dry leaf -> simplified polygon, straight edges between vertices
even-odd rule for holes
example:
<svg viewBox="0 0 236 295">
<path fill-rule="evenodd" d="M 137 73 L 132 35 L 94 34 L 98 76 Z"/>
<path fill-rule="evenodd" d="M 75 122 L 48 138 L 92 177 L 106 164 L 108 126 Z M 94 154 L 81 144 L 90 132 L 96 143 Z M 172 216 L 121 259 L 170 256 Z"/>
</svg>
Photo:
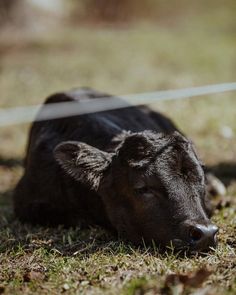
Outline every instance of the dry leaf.
<svg viewBox="0 0 236 295">
<path fill-rule="evenodd" d="M 179 285 L 181 286 L 182 284 L 183 289 L 186 287 L 197 288 L 201 286 L 203 282 L 207 279 L 212 272 L 206 269 L 207 268 L 202 268 L 197 271 L 198 272 L 187 274 L 171 274 L 166 277 L 164 289 L 174 289 L 172 288 Z"/>
<path fill-rule="evenodd" d="M 42 281 L 45 277 L 45 276 L 42 272 L 31 270 L 29 271 L 28 271 L 24 274 L 23 278 L 24 282 L 38 281 Z"/>
<path fill-rule="evenodd" d="M 185 285 L 195 288 L 196 288 L 202 285 L 203 282 L 209 277 L 212 272 L 206 269 L 207 268 L 203 268 L 199 270 L 194 274 L 188 277 L 188 278 L 185 283 Z"/>
</svg>

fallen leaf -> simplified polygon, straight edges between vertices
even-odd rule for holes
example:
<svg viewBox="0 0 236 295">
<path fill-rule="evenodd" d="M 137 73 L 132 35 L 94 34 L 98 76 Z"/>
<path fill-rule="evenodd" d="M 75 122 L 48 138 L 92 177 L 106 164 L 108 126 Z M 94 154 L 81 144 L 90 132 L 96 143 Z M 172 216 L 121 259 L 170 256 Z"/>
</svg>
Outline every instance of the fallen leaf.
<svg viewBox="0 0 236 295">
<path fill-rule="evenodd" d="M 186 274 L 171 274 L 167 276 L 165 281 L 164 290 L 173 290 L 173 287 L 179 286 L 179 290 L 183 289 L 187 287 L 196 288 L 200 287 L 202 284 L 209 276 L 212 272 L 206 269 L 206 268 L 202 268 L 200 269 L 194 273 Z M 181 294 L 181 290 L 180 292 L 177 294 Z"/>
<path fill-rule="evenodd" d="M 202 285 L 203 282 L 210 276 L 212 272 L 206 269 L 207 268 L 204 268 L 200 269 L 194 274 L 188 277 L 188 278 L 185 283 L 185 285 L 187 285 L 191 287 L 196 288 Z"/>
<path fill-rule="evenodd" d="M 25 282 L 37 281 L 41 281 L 45 278 L 45 274 L 42 274 L 44 273 L 38 271 L 31 270 L 26 272 L 25 273 L 23 276 L 24 283 Z"/>
</svg>

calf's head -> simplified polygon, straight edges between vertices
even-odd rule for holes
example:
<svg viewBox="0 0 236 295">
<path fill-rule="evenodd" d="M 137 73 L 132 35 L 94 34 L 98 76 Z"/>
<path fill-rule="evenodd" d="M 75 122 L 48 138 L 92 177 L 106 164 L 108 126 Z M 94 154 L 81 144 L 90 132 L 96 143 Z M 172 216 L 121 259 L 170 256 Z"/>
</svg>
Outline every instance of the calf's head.
<svg viewBox="0 0 236 295">
<path fill-rule="evenodd" d="M 104 152 L 84 143 L 76 142 L 64 142 L 57 146 L 54 152 L 55 158 L 68 174 L 78 181 L 99 194 L 105 207 L 109 219 L 112 225 L 121 236 L 135 243 L 143 241 L 148 242 L 154 242 L 159 245 L 173 245 L 178 248 L 189 248 L 194 251 L 200 251 L 216 245 L 216 239 L 217 227 L 210 223 L 206 205 L 205 179 L 202 167 L 190 142 L 177 132 L 167 135 L 156 133 L 148 131 L 137 133 L 127 133 L 113 153 Z"/>
</svg>

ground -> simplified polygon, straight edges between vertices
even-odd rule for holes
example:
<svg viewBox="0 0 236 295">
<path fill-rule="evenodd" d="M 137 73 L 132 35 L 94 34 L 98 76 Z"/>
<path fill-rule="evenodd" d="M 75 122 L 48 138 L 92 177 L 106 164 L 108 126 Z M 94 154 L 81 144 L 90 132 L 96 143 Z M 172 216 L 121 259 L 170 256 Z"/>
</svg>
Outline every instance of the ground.
<svg viewBox="0 0 236 295">
<path fill-rule="evenodd" d="M 178 101 L 158 103 L 152 106 L 170 116 L 181 130 L 193 140 L 202 159 L 227 186 L 227 197 L 213 200 L 217 207 L 213 220 L 220 227 L 218 248 L 205 255 L 197 255 L 190 257 L 174 253 L 172 248 L 162 254 L 156 247 L 142 246 L 138 248 L 118 240 L 107 232 L 99 228 L 82 229 L 78 228 L 65 229 L 61 227 L 54 229 L 35 227 L 20 224 L 13 216 L 11 198 L 14 187 L 23 171 L 22 162 L 29 125 L 13 126 L 0 128 L 0 294 L 93 294 L 236 294 L 236 245 L 235 241 L 236 229 L 235 205 L 236 193 L 236 139 L 235 92 Z M 37 33 L 3 32 L 0 37 L 0 82 L 1 96 L 0 107 L 6 107 L 40 103 L 51 93 L 73 87 L 88 86 L 115 94 L 124 94 L 194 86 L 233 81 L 236 73 L 235 54 L 235 27 L 230 26 L 227 17 L 221 21 L 220 15 L 202 16 L 201 21 L 192 19 L 190 25 L 188 18 L 181 22 L 168 24 L 141 24 L 129 27 L 82 27 L 62 28 L 52 32 Z"/>
</svg>

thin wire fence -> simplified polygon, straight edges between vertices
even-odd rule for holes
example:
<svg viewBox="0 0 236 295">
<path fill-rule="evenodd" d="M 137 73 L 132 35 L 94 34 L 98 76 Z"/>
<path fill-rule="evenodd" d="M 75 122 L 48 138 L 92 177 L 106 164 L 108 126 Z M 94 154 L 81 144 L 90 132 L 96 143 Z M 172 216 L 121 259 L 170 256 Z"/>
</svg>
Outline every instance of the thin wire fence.
<svg viewBox="0 0 236 295">
<path fill-rule="evenodd" d="M 78 101 L 56 103 L 44 105 L 39 114 L 37 114 L 42 105 L 37 105 L 20 107 L 5 109 L 0 109 L 0 127 L 24 123 L 28 123 L 32 121 L 41 121 L 46 120 L 93 113 L 124 108 L 131 106 L 136 106 L 146 104 L 152 104 L 161 101 L 176 100 L 212 94 L 216 94 L 231 91 L 236 91 L 236 82 L 226 83 L 202 86 L 189 88 L 170 90 L 125 95 L 117 97 L 113 96 L 108 98 L 107 96 L 91 99 L 85 99 Z M 81 92 L 79 89 L 66 92 L 67 95 L 73 97 L 79 96 Z"/>
</svg>

